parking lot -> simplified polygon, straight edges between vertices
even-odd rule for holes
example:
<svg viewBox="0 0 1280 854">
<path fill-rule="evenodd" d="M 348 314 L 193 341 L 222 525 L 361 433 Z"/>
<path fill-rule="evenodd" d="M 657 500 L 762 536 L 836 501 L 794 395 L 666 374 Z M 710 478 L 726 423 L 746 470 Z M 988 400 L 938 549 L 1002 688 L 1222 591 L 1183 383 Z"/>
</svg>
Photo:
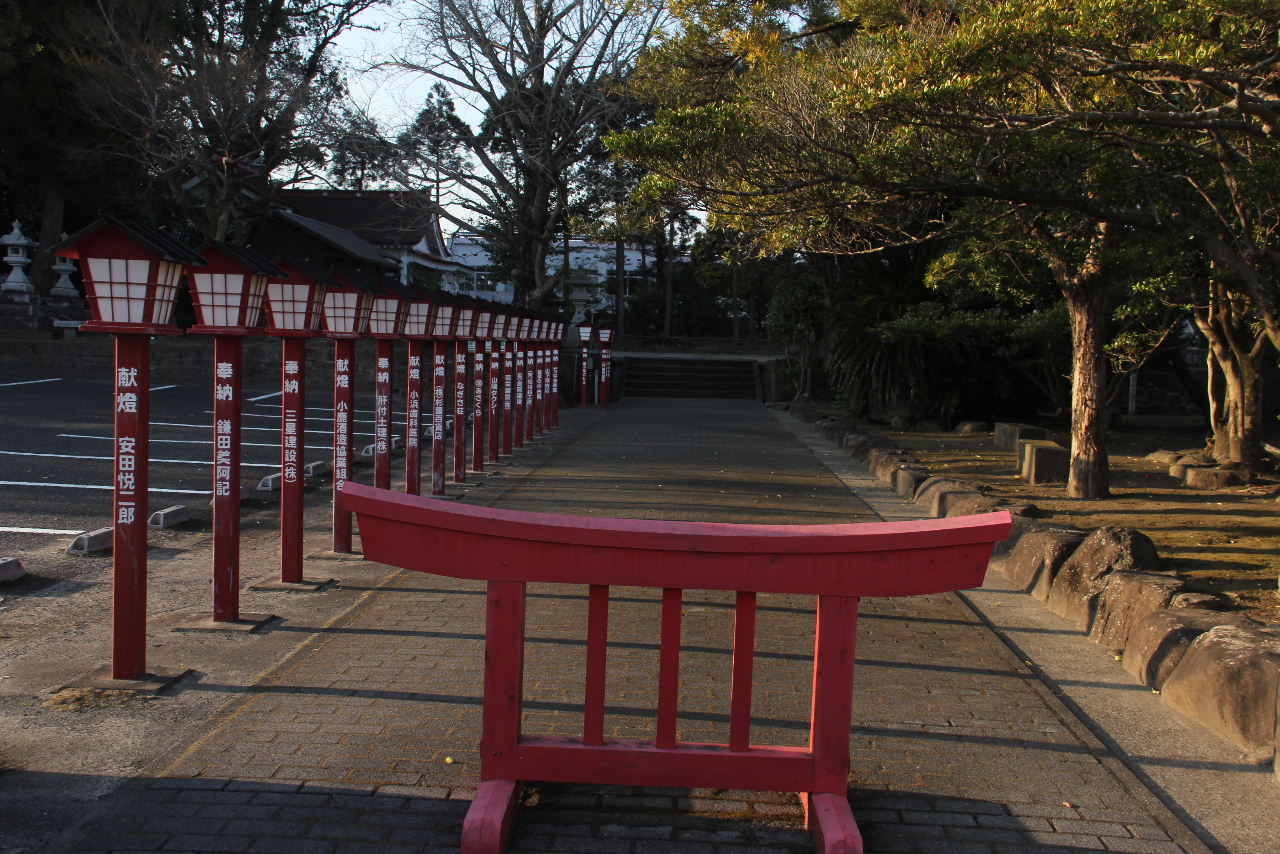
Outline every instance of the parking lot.
<svg viewBox="0 0 1280 854">
<path fill-rule="evenodd" d="M 108 378 L 83 378 L 44 369 L 26 378 L 5 378 L 0 384 L 0 556 L 36 557 L 58 543 L 64 548 L 77 534 L 109 526 L 112 495 L 112 387 Z M 151 388 L 150 511 L 185 503 L 207 519 L 211 487 L 213 437 L 210 385 L 194 382 L 182 385 L 156 385 Z M 253 497 L 262 478 L 280 469 L 279 390 L 245 386 L 242 441 L 242 496 Z M 332 397 L 325 377 L 313 378 L 308 400 L 304 461 L 311 462 L 332 459 Z M 372 392 L 357 399 L 355 441 L 357 453 L 373 439 Z M 404 412 L 393 415 L 393 433 L 404 434 Z"/>
</svg>

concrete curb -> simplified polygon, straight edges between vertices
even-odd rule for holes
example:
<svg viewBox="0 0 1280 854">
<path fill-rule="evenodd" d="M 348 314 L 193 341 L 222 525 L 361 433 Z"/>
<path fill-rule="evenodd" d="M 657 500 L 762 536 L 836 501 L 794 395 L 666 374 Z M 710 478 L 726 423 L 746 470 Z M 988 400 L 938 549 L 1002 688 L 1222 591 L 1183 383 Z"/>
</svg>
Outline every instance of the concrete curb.
<svg viewBox="0 0 1280 854">
<path fill-rule="evenodd" d="M 70 555 L 85 555 L 112 550 L 113 528 L 107 527 L 90 532 L 83 533 L 74 538 L 66 553 Z"/>
</svg>

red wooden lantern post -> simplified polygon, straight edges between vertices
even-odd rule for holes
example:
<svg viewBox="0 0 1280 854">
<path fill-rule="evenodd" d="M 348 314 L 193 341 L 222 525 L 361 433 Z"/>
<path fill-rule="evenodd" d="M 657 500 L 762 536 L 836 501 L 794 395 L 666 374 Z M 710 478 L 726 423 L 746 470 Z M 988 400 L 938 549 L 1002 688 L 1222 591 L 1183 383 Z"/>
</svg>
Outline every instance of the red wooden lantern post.
<svg viewBox="0 0 1280 854">
<path fill-rule="evenodd" d="M 451 302 L 442 301 L 437 307 L 433 324 L 434 347 L 432 365 L 432 495 L 445 495 L 445 433 L 446 411 L 447 367 L 450 340 L 453 336 L 457 325 L 457 307 Z"/>
<path fill-rule="evenodd" d="M 484 308 L 477 308 L 471 384 L 472 398 L 472 469 L 478 472 L 484 471 L 484 465 L 487 412 L 485 385 L 486 350 L 493 344 L 490 337 L 494 312 Z"/>
<path fill-rule="evenodd" d="M 594 334 L 594 328 L 591 324 L 583 322 L 577 326 L 579 340 L 581 345 L 580 366 L 580 400 L 583 407 L 589 405 L 590 354 L 589 348 Z"/>
<path fill-rule="evenodd" d="M 467 372 L 469 347 L 474 347 L 474 330 L 477 313 L 473 306 L 464 303 L 458 306 L 454 346 L 453 408 L 454 422 L 453 445 L 453 481 L 460 484 L 466 483 L 466 429 L 468 410 Z"/>
<path fill-rule="evenodd" d="M 372 305 L 373 295 L 349 280 L 330 278 L 324 295 L 322 316 L 325 335 L 334 339 L 334 370 L 333 377 L 334 413 L 333 436 L 333 552 L 348 553 L 353 550 L 351 514 L 343 509 L 338 496 L 342 485 L 351 478 L 351 468 L 354 457 L 355 367 L 355 342 L 367 332 Z"/>
<path fill-rule="evenodd" d="M 494 312 L 490 336 L 486 344 L 489 359 L 488 376 L 488 417 L 486 422 L 488 437 L 488 462 L 497 462 L 499 458 L 502 423 L 502 348 L 507 322 L 507 314 L 500 312 Z"/>
<path fill-rule="evenodd" d="M 281 486 L 280 555 L 282 584 L 303 584 L 304 495 L 305 411 L 307 340 L 316 335 L 325 295 L 325 285 L 295 265 L 266 286 L 271 336 L 281 337 Z"/>
<path fill-rule="evenodd" d="M 281 279 L 285 272 L 251 250 L 214 241 L 202 249 L 202 254 L 210 263 L 204 268 L 187 269 L 190 290 L 198 321 L 188 332 L 214 335 L 214 422 L 212 621 L 228 623 L 240 621 L 239 602 L 242 347 L 242 337 L 258 330 L 269 275 Z"/>
<path fill-rule="evenodd" d="M 607 327 L 600 327 L 599 334 L 601 346 L 601 357 L 599 403 L 601 408 L 607 406 L 611 398 L 612 370 L 612 344 L 614 329 Z"/>
<path fill-rule="evenodd" d="M 402 337 L 407 311 L 407 302 L 398 296 L 387 294 L 374 294 L 369 322 L 369 332 L 376 340 L 374 419 L 374 483 L 377 488 L 389 489 L 391 480 L 391 415 L 393 342 Z"/>
<path fill-rule="evenodd" d="M 55 255 L 80 259 L 93 316 L 81 329 L 115 334 L 113 533 L 113 593 L 111 678 L 137 680 L 146 676 L 147 542 L 149 437 L 150 336 L 161 334 L 181 334 L 172 322 L 173 309 L 183 265 L 204 266 L 206 262 L 192 250 L 150 227 L 108 216 L 88 226 L 52 250 Z"/>
<path fill-rule="evenodd" d="M 421 494 L 421 453 L 423 386 L 423 375 L 430 367 L 424 364 L 425 341 L 431 337 L 433 304 L 427 300 L 418 298 L 408 303 L 403 336 L 407 339 L 405 463 L 405 493 L 416 495 Z"/>
</svg>

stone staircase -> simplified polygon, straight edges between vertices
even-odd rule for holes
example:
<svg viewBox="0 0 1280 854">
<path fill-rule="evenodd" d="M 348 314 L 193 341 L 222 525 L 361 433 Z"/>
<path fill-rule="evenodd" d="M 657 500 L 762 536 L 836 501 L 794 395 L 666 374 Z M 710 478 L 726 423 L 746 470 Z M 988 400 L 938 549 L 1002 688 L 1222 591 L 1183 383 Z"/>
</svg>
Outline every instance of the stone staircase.
<svg viewBox="0 0 1280 854">
<path fill-rule="evenodd" d="M 627 396 L 758 399 L 756 361 L 749 359 L 729 359 L 656 357 L 629 355 L 626 359 L 626 373 L 625 392 Z"/>
</svg>

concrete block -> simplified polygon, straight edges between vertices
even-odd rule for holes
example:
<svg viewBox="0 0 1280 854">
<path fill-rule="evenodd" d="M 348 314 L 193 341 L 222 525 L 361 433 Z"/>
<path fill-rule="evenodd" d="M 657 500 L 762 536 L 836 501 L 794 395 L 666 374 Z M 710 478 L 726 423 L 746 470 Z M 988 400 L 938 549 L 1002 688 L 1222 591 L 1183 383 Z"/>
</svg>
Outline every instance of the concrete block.
<svg viewBox="0 0 1280 854">
<path fill-rule="evenodd" d="M 1031 484 L 1054 484 L 1067 482 L 1070 469 L 1070 453 L 1067 449 L 1054 445 L 1033 442 L 1026 445 L 1024 465 L 1021 476 Z"/>
<path fill-rule="evenodd" d="M 1028 459 L 1032 446 L 1043 446 L 1055 448 L 1061 447 L 1054 442 L 1042 439 L 1022 439 L 1017 442 L 1015 457 L 1015 470 L 1020 477 L 1026 478 L 1028 473 Z"/>
<path fill-rule="evenodd" d="M 1191 643 L 1206 631 L 1220 625 L 1248 626 L 1251 622 L 1239 615 L 1217 612 L 1209 608 L 1175 607 L 1149 613 L 1136 622 L 1130 631 L 1122 661 L 1124 669 L 1144 684 L 1159 690 L 1181 660 Z"/>
<path fill-rule="evenodd" d="M 1089 638 L 1113 655 L 1123 652 L 1128 646 L 1130 635 L 1140 621 L 1151 613 L 1168 608 L 1174 596 L 1183 591 L 1183 581 L 1172 577 L 1139 572 L 1114 572 L 1107 577 L 1105 587 L 1099 597 Z"/>
<path fill-rule="evenodd" d="M 1158 464 L 1167 466 L 1175 464 L 1183 456 L 1180 452 L 1163 450 L 1157 450 L 1146 455 L 1144 459 Z"/>
<path fill-rule="evenodd" d="M 256 488 L 259 491 L 268 492 L 280 490 L 283 476 L 281 472 L 276 472 L 261 479 Z"/>
<path fill-rule="evenodd" d="M 1228 469 L 1223 469 L 1207 467 L 1186 467 L 1183 478 L 1184 484 L 1191 488 L 1213 490 L 1246 484 L 1246 478 L 1242 473 Z"/>
<path fill-rule="evenodd" d="M 303 467 L 303 472 L 304 478 L 314 478 L 326 475 L 331 472 L 331 465 L 328 461 L 322 460 L 306 463 Z"/>
<path fill-rule="evenodd" d="M 0 583 L 15 581 L 22 578 L 26 575 L 25 569 L 20 559 L 15 557 L 0 558 Z"/>
<path fill-rule="evenodd" d="M 1020 423 L 1008 422 L 996 422 L 994 426 L 994 446 L 997 450 L 1016 451 L 1019 439 L 1044 439 L 1047 434 L 1044 428 Z"/>
<path fill-rule="evenodd" d="M 74 555 L 85 555 L 112 550 L 113 530 L 112 526 L 89 532 L 83 533 L 74 538 L 67 550 L 67 554 Z"/>
<path fill-rule="evenodd" d="M 1218 625 L 1203 633 L 1193 641 L 1162 687 L 1162 698 L 1173 707 L 1229 739 L 1248 752 L 1251 759 L 1260 762 L 1270 760 L 1276 753 L 1277 694 L 1280 689 L 1280 633 L 1261 628 Z"/>
<path fill-rule="evenodd" d="M 148 527 L 155 528 L 169 528 L 187 521 L 193 518 L 193 511 L 188 505 L 175 505 L 152 513 L 148 520 Z"/>
<path fill-rule="evenodd" d="M 1154 545 L 1146 535 L 1132 528 L 1104 527 L 1091 532 L 1064 563 L 1054 578 L 1047 596 L 1047 606 L 1056 614 L 1074 623 L 1078 630 L 1088 632 L 1092 627 L 1098 599 L 1106 585 L 1106 576 L 1113 572 L 1137 571 L 1152 572 L 1159 569 L 1160 560 Z"/>
</svg>

